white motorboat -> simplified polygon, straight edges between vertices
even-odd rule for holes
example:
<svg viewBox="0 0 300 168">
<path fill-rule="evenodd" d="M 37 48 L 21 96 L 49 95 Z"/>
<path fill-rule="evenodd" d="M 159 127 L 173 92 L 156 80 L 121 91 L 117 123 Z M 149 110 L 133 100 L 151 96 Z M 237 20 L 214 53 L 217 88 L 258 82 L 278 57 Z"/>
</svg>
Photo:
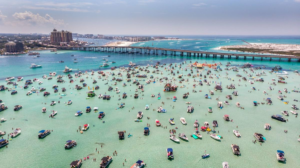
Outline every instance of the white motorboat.
<svg viewBox="0 0 300 168">
<path fill-rule="evenodd" d="M 233 130 L 233 134 L 237 137 L 241 137 L 240 132 L 237 130 Z"/>
<path fill-rule="evenodd" d="M 284 155 L 284 151 L 278 150 L 277 150 L 276 154 L 277 160 L 281 162 L 285 162 L 286 159 Z"/>
<path fill-rule="evenodd" d="M 15 79 L 15 77 L 8 77 L 7 76 L 6 81 L 10 81 Z"/>
<path fill-rule="evenodd" d="M 186 125 L 187 123 L 185 119 L 186 118 L 181 117 L 180 120 L 183 125 Z"/>
<path fill-rule="evenodd" d="M 140 110 L 140 112 L 138 112 L 137 117 L 137 119 L 142 119 L 143 118 L 143 114 Z"/>
<path fill-rule="evenodd" d="M 295 115 L 299 115 L 298 114 L 296 111 L 290 110 L 291 113 Z"/>
<path fill-rule="evenodd" d="M 12 139 L 13 138 L 14 138 L 21 134 L 21 129 L 19 128 L 17 128 L 14 132 L 10 134 Z"/>
<path fill-rule="evenodd" d="M 130 61 L 129 66 L 135 66 L 136 64 L 132 62 L 131 63 Z"/>
<path fill-rule="evenodd" d="M 42 113 L 46 113 L 46 108 L 44 106 L 42 109 Z"/>
<path fill-rule="evenodd" d="M 23 77 L 18 77 L 17 80 L 18 82 L 23 80 Z"/>
<path fill-rule="evenodd" d="M 30 67 L 32 69 L 39 68 L 43 67 L 41 65 L 37 65 L 33 63 L 32 63 Z"/>
<path fill-rule="evenodd" d="M 5 118 L 1 118 L 0 121 L 1 123 L 7 121 Z"/>
<path fill-rule="evenodd" d="M 32 94 L 32 93 L 33 92 L 29 91 L 25 94 L 28 96 Z"/>
<path fill-rule="evenodd" d="M 198 132 L 199 133 L 196 132 L 193 134 L 199 138 L 202 138 L 202 135 Z"/>
<path fill-rule="evenodd" d="M 52 113 L 48 116 L 51 117 L 55 117 L 53 116 L 57 115 L 57 111 L 52 111 Z"/>
<path fill-rule="evenodd" d="M 149 110 L 149 105 L 146 105 L 145 108 L 145 110 Z"/>
<path fill-rule="evenodd" d="M 194 127 L 197 128 L 199 127 L 199 123 L 197 119 L 194 123 Z"/>
<path fill-rule="evenodd" d="M 175 137 L 177 136 L 173 135 L 170 135 L 170 139 L 175 142 L 180 142 L 180 140 Z"/>
<path fill-rule="evenodd" d="M 210 137 L 216 140 L 221 140 L 220 136 L 219 136 L 215 134 L 210 134 Z"/>
<path fill-rule="evenodd" d="M 65 68 L 63 72 L 66 73 L 72 72 L 72 69 L 68 68 L 70 67 L 65 66 Z"/>
<path fill-rule="evenodd" d="M 222 164 L 223 168 L 229 168 L 229 166 L 228 162 L 223 162 Z"/>
<path fill-rule="evenodd" d="M 89 124 L 84 124 L 83 128 L 81 129 L 84 131 L 88 130 L 89 128 Z"/>
<path fill-rule="evenodd" d="M 188 140 L 187 136 L 183 133 L 179 133 L 179 138 L 184 139 L 182 140 L 188 141 Z"/>
<path fill-rule="evenodd" d="M 289 115 L 288 111 L 282 111 L 282 114 L 286 116 L 290 116 Z"/>
<path fill-rule="evenodd" d="M 161 125 L 160 121 L 156 119 L 155 122 L 157 127 L 158 126 L 159 127 L 160 125 L 161 127 Z"/>
<path fill-rule="evenodd" d="M 170 118 L 169 121 L 170 124 L 173 125 L 175 124 L 174 119 L 175 118 Z"/>
<path fill-rule="evenodd" d="M 208 122 L 204 122 L 204 127 L 208 127 L 207 128 L 209 127 L 209 123 Z"/>
<path fill-rule="evenodd" d="M 50 105 L 51 106 L 53 106 L 57 103 L 54 101 L 52 101 Z"/>
<path fill-rule="evenodd" d="M 267 123 L 264 125 L 264 129 L 269 130 L 271 129 L 271 125 Z"/>
</svg>

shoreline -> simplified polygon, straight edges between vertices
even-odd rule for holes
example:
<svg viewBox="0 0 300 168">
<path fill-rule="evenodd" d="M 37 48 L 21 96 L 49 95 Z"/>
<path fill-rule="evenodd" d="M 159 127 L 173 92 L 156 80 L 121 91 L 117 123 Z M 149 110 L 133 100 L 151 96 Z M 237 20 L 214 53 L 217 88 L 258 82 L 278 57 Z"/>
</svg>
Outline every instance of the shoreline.
<svg viewBox="0 0 300 168">
<path fill-rule="evenodd" d="M 116 41 L 114 42 L 110 42 L 105 44 L 104 46 L 129 46 L 133 44 L 138 43 L 136 42 L 122 41 Z"/>
</svg>

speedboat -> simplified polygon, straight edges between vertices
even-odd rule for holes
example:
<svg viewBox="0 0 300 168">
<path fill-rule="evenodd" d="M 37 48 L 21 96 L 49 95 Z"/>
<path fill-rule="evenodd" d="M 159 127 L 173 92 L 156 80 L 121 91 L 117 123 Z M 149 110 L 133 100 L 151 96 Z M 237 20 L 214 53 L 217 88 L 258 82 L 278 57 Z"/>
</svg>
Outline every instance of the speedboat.
<svg viewBox="0 0 300 168">
<path fill-rule="evenodd" d="M 254 137 L 260 142 L 264 142 L 266 140 L 264 136 L 263 138 L 263 135 L 259 133 L 254 133 Z"/>
<path fill-rule="evenodd" d="M 269 130 L 271 129 L 271 125 L 267 123 L 264 125 L 264 129 Z"/>
<path fill-rule="evenodd" d="M 218 127 L 218 123 L 217 120 L 213 120 L 213 124 L 212 122 L 213 127 Z"/>
<path fill-rule="evenodd" d="M 187 123 L 185 119 L 186 118 L 181 117 L 180 120 L 183 125 L 186 125 Z"/>
<path fill-rule="evenodd" d="M 53 106 L 57 103 L 54 101 L 52 101 L 50 105 L 51 106 Z"/>
<path fill-rule="evenodd" d="M 173 125 L 175 124 L 174 119 L 175 118 L 170 118 L 169 121 L 170 124 Z"/>
<path fill-rule="evenodd" d="M 149 110 L 149 105 L 146 105 L 145 108 L 145 110 Z"/>
<path fill-rule="evenodd" d="M 7 76 L 6 81 L 10 81 L 15 79 L 15 77 L 8 77 Z"/>
<path fill-rule="evenodd" d="M 109 65 L 110 64 L 104 63 L 103 63 L 102 67 L 108 67 Z"/>
<path fill-rule="evenodd" d="M 223 117 L 225 121 L 229 121 L 230 119 L 229 120 L 229 115 L 225 114 L 227 115 L 224 115 Z"/>
<path fill-rule="evenodd" d="M 223 168 L 229 168 L 229 166 L 228 162 L 223 162 L 222 164 Z"/>
<path fill-rule="evenodd" d="M 4 103 L 0 103 L 0 112 L 6 110 L 7 109 L 7 105 L 6 107 Z"/>
<path fill-rule="evenodd" d="M 137 162 L 133 164 L 130 168 L 142 168 L 146 165 L 145 164 L 142 160 L 138 160 Z"/>
<path fill-rule="evenodd" d="M 234 155 L 240 155 L 240 150 L 238 145 L 234 144 L 232 144 L 231 147 Z"/>
<path fill-rule="evenodd" d="M 1 123 L 7 121 L 5 118 L 1 118 L 0 121 Z"/>
<path fill-rule="evenodd" d="M 104 157 L 101 159 L 100 168 L 107 168 L 112 161 L 112 157 L 111 156 L 108 156 Z"/>
<path fill-rule="evenodd" d="M 137 117 L 137 119 L 142 119 L 143 118 L 143 114 L 140 110 L 140 112 L 138 112 Z"/>
<path fill-rule="evenodd" d="M 144 130 L 144 135 L 149 135 L 150 132 L 149 127 L 145 127 Z"/>
<path fill-rule="evenodd" d="M 77 111 L 77 113 L 75 113 L 75 116 L 81 116 L 83 114 L 82 111 Z"/>
<path fill-rule="evenodd" d="M 4 131 L 0 131 L 0 136 L 2 136 L 6 134 L 6 132 Z"/>
<path fill-rule="evenodd" d="M 14 111 L 18 111 L 23 108 L 22 107 L 21 105 L 17 105 L 14 107 Z"/>
<path fill-rule="evenodd" d="M 176 138 L 177 137 L 173 134 L 174 135 L 170 135 L 170 139 L 175 142 L 180 142 L 180 140 Z"/>
<path fill-rule="evenodd" d="M 105 114 L 102 110 L 101 112 L 99 112 L 98 118 L 100 119 L 104 118 Z"/>
<path fill-rule="evenodd" d="M 298 114 L 296 111 L 290 110 L 291 113 L 295 115 L 299 115 Z"/>
<path fill-rule="evenodd" d="M 156 119 L 155 122 L 156 126 L 161 126 L 161 122 L 160 124 L 159 120 Z"/>
<path fill-rule="evenodd" d="M 84 124 L 82 129 L 83 131 L 87 131 L 89 128 L 89 124 Z"/>
<path fill-rule="evenodd" d="M 23 80 L 23 77 L 18 77 L 17 80 L 18 82 Z"/>
<path fill-rule="evenodd" d="M 202 138 L 202 136 L 197 130 L 193 135 L 197 136 L 198 138 Z"/>
<path fill-rule="evenodd" d="M 208 128 L 209 127 L 209 123 L 208 122 L 204 122 L 204 126 Z"/>
<path fill-rule="evenodd" d="M 204 159 L 210 157 L 210 154 L 204 154 L 203 156 L 202 154 L 202 159 Z"/>
<path fill-rule="evenodd" d="M 237 137 L 241 137 L 241 136 L 238 130 L 233 130 L 233 134 Z"/>
<path fill-rule="evenodd" d="M 168 159 L 174 159 L 173 150 L 172 148 L 167 148 L 166 151 L 167 151 L 167 155 Z"/>
<path fill-rule="evenodd" d="M 21 134 L 21 129 L 19 128 L 17 128 L 14 132 L 10 134 L 11 138 L 14 138 Z"/>
<path fill-rule="evenodd" d="M 290 116 L 289 115 L 288 111 L 282 111 L 282 114 L 286 116 Z"/>
<path fill-rule="evenodd" d="M 286 162 L 284 161 L 286 160 L 284 156 L 284 151 L 278 150 L 277 151 L 276 156 L 278 161 L 282 162 Z"/>
<path fill-rule="evenodd" d="M 46 108 L 44 106 L 42 109 L 42 113 L 46 113 Z"/>
<path fill-rule="evenodd" d="M 0 148 L 1 148 L 9 144 L 9 141 L 5 139 L 0 139 Z"/>
<path fill-rule="evenodd" d="M 72 69 L 68 68 L 70 67 L 65 66 L 65 68 L 63 72 L 66 73 L 72 72 Z"/>
<path fill-rule="evenodd" d="M 194 127 L 197 128 L 199 127 L 199 123 L 197 119 L 194 123 Z"/>
<path fill-rule="evenodd" d="M 40 139 L 44 138 L 52 132 L 49 130 L 41 130 L 40 132 L 39 130 L 38 138 Z"/>
<path fill-rule="evenodd" d="M 188 141 L 188 140 L 187 136 L 183 133 L 179 133 L 179 138 L 184 139 L 182 140 Z"/>
<path fill-rule="evenodd" d="M 135 66 L 136 64 L 132 62 L 131 63 L 130 61 L 129 66 Z"/>
<path fill-rule="evenodd" d="M 57 111 L 55 111 L 53 110 L 51 114 L 48 116 L 53 118 L 56 114 L 57 116 Z"/>
<path fill-rule="evenodd" d="M 77 142 L 73 140 L 68 140 L 67 142 L 66 140 L 65 149 L 69 149 L 75 147 L 77 144 Z"/>
<path fill-rule="evenodd" d="M 69 105 L 73 104 L 72 103 L 72 101 L 70 100 L 66 103 Z"/>
<path fill-rule="evenodd" d="M 214 134 L 210 134 L 210 137 L 216 140 L 220 141 L 221 139 L 222 138 L 218 135 Z"/>
<path fill-rule="evenodd" d="M 42 68 L 42 66 L 41 65 L 37 65 L 33 63 L 32 63 L 30 67 L 32 69 L 38 68 Z"/>
</svg>

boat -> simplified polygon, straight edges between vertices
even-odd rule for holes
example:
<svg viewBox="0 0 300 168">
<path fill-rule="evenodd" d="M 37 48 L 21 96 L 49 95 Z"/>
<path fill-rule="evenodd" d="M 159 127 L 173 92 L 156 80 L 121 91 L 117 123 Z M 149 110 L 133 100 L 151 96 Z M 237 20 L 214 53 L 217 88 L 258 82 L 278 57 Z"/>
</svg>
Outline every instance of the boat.
<svg viewBox="0 0 300 168">
<path fill-rule="evenodd" d="M 149 110 L 149 105 L 146 105 L 145 108 L 145 110 Z"/>
<path fill-rule="evenodd" d="M 230 119 L 229 120 L 229 115 L 225 114 L 223 117 L 225 121 L 229 121 Z"/>
<path fill-rule="evenodd" d="M 200 138 L 201 140 L 202 136 L 199 132 L 200 131 L 196 131 L 193 135 L 194 135 L 199 138 Z"/>
<path fill-rule="evenodd" d="M 137 162 L 133 164 L 130 168 L 142 168 L 146 165 L 145 164 L 142 160 L 138 160 Z"/>
<path fill-rule="evenodd" d="M 42 113 L 46 113 L 46 108 L 44 106 L 42 109 Z"/>
<path fill-rule="evenodd" d="M 63 72 L 66 73 L 72 72 L 72 69 L 68 68 L 70 67 L 65 66 L 65 68 Z"/>
<path fill-rule="evenodd" d="M 22 107 L 21 105 L 15 105 L 14 110 L 14 111 L 18 111 L 23 108 Z"/>
<path fill-rule="evenodd" d="M 67 105 L 71 105 L 72 103 L 72 101 L 70 99 L 67 103 Z"/>
<path fill-rule="evenodd" d="M 169 121 L 170 124 L 173 125 L 175 124 L 174 119 L 175 118 L 170 118 Z"/>
<path fill-rule="evenodd" d="M 144 135 L 149 135 L 150 133 L 149 127 L 144 127 Z"/>
<path fill-rule="evenodd" d="M 210 157 L 210 154 L 204 154 L 203 156 L 202 154 L 202 159 L 204 159 Z"/>
<path fill-rule="evenodd" d="M 105 114 L 102 110 L 101 112 L 99 112 L 98 118 L 100 119 L 104 118 Z"/>
<path fill-rule="evenodd" d="M 48 116 L 52 118 L 56 115 L 57 115 L 57 111 L 55 111 L 53 110 L 51 114 Z"/>
<path fill-rule="evenodd" d="M 125 136 L 124 137 L 125 131 L 118 131 L 120 141 L 121 140 L 123 140 Z"/>
<path fill-rule="evenodd" d="M 19 128 L 17 128 L 14 132 L 10 134 L 11 138 L 14 138 L 21 134 L 21 129 Z"/>
<path fill-rule="evenodd" d="M 194 127 L 197 128 L 199 127 L 199 123 L 197 119 L 194 123 Z"/>
<path fill-rule="evenodd" d="M 0 131 L 0 136 L 2 136 L 6 134 L 6 132 L 4 131 Z"/>
<path fill-rule="evenodd" d="M 23 80 L 23 77 L 17 77 L 17 80 L 18 82 Z"/>
<path fill-rule="evenodd" d="M 77 111 L 75 114 L 75 116 L 81 116 L 83 114 L 82 111 Z"/>
<path fill-rule="evenodd" d="M 289 115 L 288 111 L 282 111 L 282 114 L 286 116 L 290 116 Z"/>
<path fill-rule="evenodd" d="M 269 130 L 271 129 L 271 125 L 267 123 L 264 125 L 264 129 Z"/>
<path fill-rule="evenodd" d="M 263 135 L 259 133 L 254 133 L 254 137 L 260 142 L 264 142 L 265 141 L 265 137 L 263 137 Z"/>
<path fill-rule="evenodd" d="M 212 122 L 213 127 L 218 127 L 218 123 L 217 120 L 213 120 L 213 124 Z"/>
<path fill-rule="evenodd" d="M 137 119 L 142 119 L 143 118 L 143 114 L 140 110 L 140 112 L 138 112 L 137 117 Z"/>
<path fill-rule="evenodd" d="M 38 138 L 40 139 L 44 138 L 52 132 L 49 130 L 41 130 L 40 132 L 39 130 Z"/>
<path fill-rule="evenodd" d="M 179 133 L 179 138 L 184 139 L 182 140 L 188 141 L 188 140 L 187 136 L 183 133 Z"/>
<path fill-rule="evenodd" d="M 7 76 L 6 81 L 11 81 L 15 79 L 15 77 L 8 77 Z"/>
<path fill-rule="evenodd" d="M 1 148 L 8 145 L 9 143 L 9 141 L 5 139 L 0 139 L 0 148 Z"/>
<path fill-rule="evenodd" d="M 238 145 L 234 144 L 232 144 L 231 147 L 234 155 L 240 155 L 240 150 Z"/>
<path fill-rule="evenodd" d="M 83 131 L 87 131 L 89 128 L 89 124 L 84 124 L 82 129 Z"/>
<path fill-rule="evenodd" d="M 80 168 L 82 164 L 82 159 L 78 160 L 71 162 L 70 167 L 73 168 Z"/>
<path fill-rule="evenodd" d="M 204 122 L 204 127 L 209 128 L 209 123 L 208 122 Z"/>
<path fill-rule="evenodd" d="M 38 68 L 42 68 L 42 66 L 41 65 L 37 65 L 33 63 L 32 63 L 30 67 L 32 69 Z"/>
<path fill-rule="evenodd" d="M 52 101 L 50 105 L 51 106 L 53 106 L 57 103 L 54 101 Z"/>
<path fill-rule="evenodd" d="M 104 157 L 101 159 L 100 168 L 107 168 L 112 161 L 112 157 L 111 156 L 108 156 Z"/>
<path fill-rule="evenodd" d="M 174 135 L 170 135 L 170 139 L 175 142 L 180 142 L 180 140 L 176 138 L 177 137 L 173 134 Z"/>
<path fill-rule="evenodd" d="M 7 121 L 5 118 L 1 118 L 0 121 L 1 123 Z"/>
<path fill-rule="evenodd" d="M 223 162 L 222 164 L 223 168 L 229 168 L 229 166 L 228 162 Z"/>
<path fill-rule="evenodd" d="M 4 111 L 4 110 L 8 109 L 7 106 L 6 107 L 4 103 L 0 103 L 0 112 Z"/>
<path fill-rule="evenodd" d="M 91 112 L 91 108 L 92 107 L 88 106 L 86 108 L 86 113 L 90 113 Z"/>
<path fill-rule="evenodd" d="M 216 140 L 220 141 L 221 139 L 222 138 L 218 135 L 214 134 L 210 134 L 210 137 Z"/>
<path fill-rule="evenodd" d="M 65 149 L 70 149 L 76 146 L 77 146 L 77 142 L 73 140 L 68 140 L 67 142 L 66 140 Z"/>
<path fill-rule="evenodd" d="M 108 67 L 109 65 L 110 64 L 104 63 L 103 63 L 102 67 Z"/>
<path fill-rule="evenodd" d="M 160 124 L 159 120 L 156 119 L 155 122 L 156 126 L 161 126 L 161 122 Z"/>
<path fill-rule="evenodd" d="M 168 159 L 174 159 L 173 150 L 172 148 L 167 148 L 166 150 Z"/>
<path fill-rule="evenodd" d="M 136 64 L 132 62 L 131 63 L 130 61 L 129 66 L 135 66 Z"/>
<path fill-rule="evenodd" d="M 286 160 L 285 156 L 284 155 L 284 151 L 278 150 L 277 151 L 276 156 L 278 161 L 283 162 L 287 161 Z"/>
<path fill-rule="evenodd" d="M 186 125 L 187 123 L 185 119 L 186 118 L 181 117 L 180 120 L 183 125 Z"/>
<path fill-rule="evenodd" d="M 273 115 L 270 117 L 279 121 L 286 122 L 286 118 L 285 120 L 281 115 Z"/>
<path fill-rule="evenodd" d="M 241 137 L 241 136 L 238 130 L 233 130 L 233 134 L 237 137 Z"/>
<path fill-rule="evenodd" d="M 299 115 L 298 114 L 296 111 L 290 110 L 291 113 L 295 115 Z"/>
</svg>

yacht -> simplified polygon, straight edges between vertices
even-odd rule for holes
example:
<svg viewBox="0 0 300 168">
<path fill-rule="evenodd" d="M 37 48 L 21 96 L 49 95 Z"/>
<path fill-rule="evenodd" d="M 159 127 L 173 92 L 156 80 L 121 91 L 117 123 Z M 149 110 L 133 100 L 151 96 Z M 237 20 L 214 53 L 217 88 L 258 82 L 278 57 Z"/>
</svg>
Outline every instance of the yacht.
<svg viewBox="0 0 300 168">
<path fill-rule="evenodd" d="M 216 140 L 221 140 L 220 136 L 219 136 L 215 134 L 211 134 L 210 137 Z"/>
<path fill-rule="evenodd" d="M 65 66 L 65 68 L 63 72 L 66 73 L 72 72 L 72 69 L 68 68 L 70 67 Z"/>
<path fill-rule="evenodd" d="M 33 63 L 32 63 L 30 67 L 32 69 L 38 68 L 42 68 L 42 66 L 41 65 L 37 65 Z"/>
<path fill-rule="evenodd" d="M 65 149 L 69 149 L 75 147 L 77 144 L 77 142 L 73 140 L 69 140 L 65 142 L 67 142 L 65 145 Z"/>
<path fill-rule="evenodd" d="M 264 142 L 265 141 L 265 137 L 263 137 L 263 135 L 259 133 L 254 133 L 254 137 L 260 142 Z"/>
<path fill-rule="evenodd" d="M 44 138 L 52 132 L 49 130 L 41 130 L 40 132 L 39 130 L 38 138 L 40 139 Z"/>
<path fill-rule="evenodd" d="M 0 148 L 1 148 L 9 144 L 9 141 L 5 139 L 0 139 Z"/>
<path fill-rule="evenodd" d="M 13 138 L 14 138 L 21 134 L 21 129 L 19 128 L 17 128 L 14 132 L 10 134 L 12 139 Z"/>
<path fill-rule="evenodd" d="M 108 156 L 104 157 L 101 159 L 100 168 L 107 168 L 112 161 L 112 157 L 111 156 Z"/>
</svg>

